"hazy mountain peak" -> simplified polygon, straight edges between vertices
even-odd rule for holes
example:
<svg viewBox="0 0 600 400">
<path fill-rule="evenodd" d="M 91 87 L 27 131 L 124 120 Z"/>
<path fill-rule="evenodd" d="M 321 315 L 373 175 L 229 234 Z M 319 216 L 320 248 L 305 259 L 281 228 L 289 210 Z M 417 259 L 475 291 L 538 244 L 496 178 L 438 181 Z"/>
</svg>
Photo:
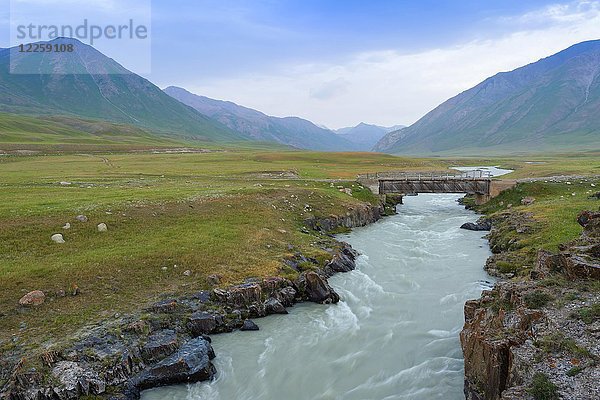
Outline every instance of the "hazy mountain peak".
<svg viewBox="0 0 600 400">
<path fill-rule="evenodd" d="M 342 128 L 335 131 L 337 134 L 354 143 L 360 146 L 362 150 L 369 150 L 383 137 L 391 130 L 395 130 L 395 127 L 391 128 L 384 127 L 363 122 L 361 122 L 353 127 Z"/>
<path fill-rule="evenodd" d="M 259 111 L 230 102 L 212 99 L 204 96 L 197 95 L 179 87 L 171 86 L 164 89 L 165 93 L 195 109 L 201 113 L 219 122 L 253 140 L 270 141 L 293 146 L 298 148 L 339 151 L 348 150 L 357 150 L 356 146 L 327 129 L 322 128 L 307 120 L 295 116 L 279 117 L 269 116 Z"/>
</svg>

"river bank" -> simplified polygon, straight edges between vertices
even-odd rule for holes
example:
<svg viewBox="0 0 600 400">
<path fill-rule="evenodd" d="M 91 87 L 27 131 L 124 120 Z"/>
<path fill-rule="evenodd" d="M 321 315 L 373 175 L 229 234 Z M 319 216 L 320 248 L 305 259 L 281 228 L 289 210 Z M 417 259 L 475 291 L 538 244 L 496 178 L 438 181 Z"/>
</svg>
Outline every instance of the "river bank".
<svg viewBox="0 0 600 400">
<path fill-rule="evenodd" d="M 493 289 L 484 292 L 479 299 L 467 302 L 465 306 L 465 324 L 461 334 L 461 342 L 465 358 L 465 395 L 468 400 L 565 399 L 593 400 L 600 397 L 599 379 L 600 331 L 600 291 L 599 214 L 595 212 L 580 213 L 582 209 L 598 209 L 597 199 L 592 189 L 597 185 L 597 179 L 580 177 L 577 181 L 545 179 L 540 182 L 522 183 L 483 206 L 476 209 L 487 214 L 493 229 L 488 236 L 493 254 L 486 263 L 486 270 L 501 279 Z"/>
<path fill-rule="evenodd" d="M 244 284 L 223 289 L 217 288 L 175 298 L 169 298 L 145 307 L 138 313 L 117 316 L 81 330 L 65 347 L 43 353 L 38 368 L 24 369 L 17 353 L 5 352 L 3 362 L 7 367 L 2 373 L 11 372 L 2 394 L 9 399 L 70 399 L 88 396 L 134 399 L 138 398 L 141 390 L 164 385 L 211 379 L 216 371 L 211 361 L 215 356 L 208 335 L 252 326 L 250 319 L 286 312 L 285 308 L 298 302 L 337 303 L 340 296 L 327 284 L 327 278 L 338 272 L 346 272 L 355 268 L 356 253 L 346 244 L 337 241 L 328 234 L 332 230 L 348 229 L 369 224 L 393 212 L 394 202 L 401 200 L 391 197 L 376 204 L 363 203 L 350 209 L 342 216 L 331 215 L 322 219 L 311 217 L 303 222 L 311 228 L 302 227 L 303 232 L 316 238 L 313 245 L 330 256 L 325 259 L 315 259 L 296 251 L 293 256 L 284 261 L 284 267 L 295 272 L 293 281 L 282 276 L 246 280 Z M 214 285 L 218 285 L 219 277 L 215 275 Z"/>
<path fill-rule="evenodd" d="M 359 252 L 356 270 L 330 277 L 329 283 L 341 298 L 340 303 L 322 306 L 305 303 L 290 308 L 287 316 L 272 316 L 256 322 L 261 326 L 258 332 L 237 332 L 212 337 L 217 358 L 213 361 L 218 371 L 217 378 L 212 382 L 161 388 L 144 392 L 143 400 L 169 399 L 174 400 L 194 399 L 211 400 L 237 399 L 241 400 L 286 398 L 292 400 L 320 398 L 352 400 L 393 398 L 402 399 L 442 398 L 450 400 L 463 399 L 463 363 L 458 334 L 462 326 L 464 302 L 492 286 L 493 282 L 481 267 L 490 253 L 482 233 L 458 229 L 464 222 L 473 220 L 475 213 L 462 209 L 456 202 L 458 195 L 440 195 L 427 194 L 405 198 L 404 205 L 398 206 L 398 213 L 366 226 L 336 236 Z"/>
</svg>

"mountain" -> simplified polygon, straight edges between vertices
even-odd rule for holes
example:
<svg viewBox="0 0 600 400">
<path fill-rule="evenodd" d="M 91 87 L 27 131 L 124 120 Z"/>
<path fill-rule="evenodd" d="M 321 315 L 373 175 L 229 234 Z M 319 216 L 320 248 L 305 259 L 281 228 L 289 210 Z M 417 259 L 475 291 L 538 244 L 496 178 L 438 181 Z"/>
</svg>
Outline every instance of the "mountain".
<svg viewBox="0 0 600 400">
<path fill-rule="evenodd" d="M 33 115 L 62 115 L 107 121 L 122 124 L 131 124 L 157 133 L 181 136 L 205 140 L 242 140 L 239 134 L 166 95 L 156 86 L 147 80 L 129 71 L 119 64 L 93 48 L 74 39 L 59 38 L 46 43 L 53 44 L 72 44 L 75 48 L 74 52 L 20 53 L 18 47 L 0 50 L 0 112 Z M 26 69 L 53 73 L 25 74 L 10 74 L 11 57 L 14 66 L 18 68 L 27 65 Z"/>
<path fill-rule="evenodd" d="M 253 140 L 270 141 L 305 149 L 335 151 L 358 150 L 357 146 L 327 129 L 321 128 L 309 121 L 295 117 L 286 117 L 282 118 L 270 116 L 256 110 L 241 106 L 229 101 L 216 100 L 194 94 L 182 88 L 172 86 L 167 88 L 163 91 L 175 99 L 193 108 L 199 112 L 219 122 L 233 130 L 242 134 L 247 138 Z"/>
<path fill-rule="evenodd" d="M 354 127 L 341 128 L 335 131 L 339 135 L 345 139 L 359 146 L 363 150 L 369 150 L 382 138 L 389 132 L 405 127 L 404 126 L 398 125 L 389 128 L 363 123 L 361 123 Z"/>
<path fill-rule="evenodd" d="M 392 153 L 413 154 L 446 153 L 477 153 L 483 149 L 494 153 L 549 151 L 600 148 L 600 45 L 600 39 L 577 44 L 556 54 L 510 72 L 500 73 L 443 103 L 414 124 L 407 128 L 389 133 L 377 143 L 373 150 Z"/>
</svg>

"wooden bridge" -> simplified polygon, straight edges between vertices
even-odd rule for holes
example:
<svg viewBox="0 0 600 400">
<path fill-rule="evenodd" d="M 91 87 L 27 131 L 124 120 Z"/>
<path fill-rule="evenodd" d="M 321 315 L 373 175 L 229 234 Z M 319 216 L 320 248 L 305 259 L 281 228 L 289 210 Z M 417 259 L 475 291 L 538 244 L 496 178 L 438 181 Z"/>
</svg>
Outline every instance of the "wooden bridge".
<svg viewBox="0 0 600 400">
<path fill-rule="evenodd" d="M 488 171 L 471 171 L 462 173 L 440 172 L 389 172 L 359 175 L 358 181 L 380 195 L 390 194 L 413 195 L 420 193 L 465 193 L 474 195 L 478 204 L 484 203 L 504 190 L 513 186 L 516 182 L 494 180 Z"/>
</svg>

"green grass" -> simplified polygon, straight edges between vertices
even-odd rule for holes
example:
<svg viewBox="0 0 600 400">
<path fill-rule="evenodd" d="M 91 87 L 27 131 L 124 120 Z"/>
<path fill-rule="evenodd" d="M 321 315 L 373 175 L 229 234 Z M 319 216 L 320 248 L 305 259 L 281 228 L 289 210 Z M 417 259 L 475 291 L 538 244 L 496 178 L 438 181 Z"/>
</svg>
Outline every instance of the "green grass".
<svg viewBox="0 0 600 400">
<path fill-rule="evenodd" d="M 300 232 L 306 218 L 346 214 L 349 209 L 365 202 L 378 202 L 376 196 L 352 180 L 360 173 L 389 169 L 441 169 L 445 162 L 360 153 L 321 153 L 265 150 L 258 144 L 245 147 L 233 146 L 205 153 L 179 154 L 155 154 L 148 152 L 87 153 L 0 157 L 0 310 L 0 343 L 16 335 L 19 344 L 34 347 L 51 336 L 64 337 L 88 322 L 136 309 L 162 296 L 207 288 L 206 275 L 221 274 L 223 285 L 238 283 L 249 277 L 284 275 L 292 278 L 296 272 L 282 269 L 282 261 L 297 252 L 325 261 L 329 255 L 313 246 L 317 237 Z M 17 302 L 22 295 L 37 288 L 47 294 L 47 302 L 38 309 L 20 310 Z M 57 294 L 73 285 L 81 289 L 81 295 L 61 297 Z M 66 243 L 58 246 L 49 240 L 53 233 L 63 233 Z M 108 233 L 98 233 L 95 226 L 102 221 L 108 225 Z M 73 218 L 81 213 L 87 215 L 90 221 L 82 224 Z M 339 191 L 340 186 L 352 189 L 352 196 Z M 189 278 L 183 275 L 185 269 L 193 272 Z M 310 204 L 311 212 L 305 212 L 305 204 Z M 60 185 L 61 181 L 72 182 L 69 186 Z M 19 328 L 22 322 L 28 327 L 24 331 Z M 68 221 L 70 230 L 61 229 Z"/>
<path fill-rule="evenodd" d="M 0 149 L 12 153 L 0 157 L 0 349 L 22 346 L 32 349 L 53 344 L 50 338 L 65 338 L 87 323 L 137 309 L 159 298 L 209 288 L 206 277 L 211 274 L 221 274 L 223 285 L 238 283 L 249 277 L 280 275 L 293 278 L 296 272 L 282 266 L 282 261 L 298 251 L 324 262 L 329 255 L 313 245 L 318 240 L 331 240 L 302 232 L 305 218 L 345 214 L 350 208 L 379 199 L 354 181 L 359 173 L 394 170 L 437 171 L 461 164 L 499 164 L 490 159 L 432 159 L 399 157 L 369 153 L 331 153 L 295 151 L 263 143 L 240 143 L 223 146 L 201 145 L 209 152 L 156 154 L 148 149 L 182 147 L 157 143 L 131 144 L 66 142 L 70 131 L 62 131 L 40 143 L 2 143 Z M 515 202 L 522 195 L 533 194 L 537 201 L 526 210 L 539 210 L 540 236 L 527 244 L 552 247 L 581 231 L 573 218 L 579 210 L 598 204 L 584 196 L 586 185 L 562 186 L 527 184 L 500 197 Z M 17 303 L 22 295 L 37 288 L 47 294 L 47 302 L 39 308 L 22 310 Z M 73 285 L 81 289 L 81 295 L 61 297 L 57 294 Z M 563 202 L 557 194 L 576 189 L 581 195 Z M 66 243 L 62 245 L 51 243 L 50 235 L 63 232 Z M 41 154 L 27 156 L 14 154 L 15 149 L 37 149 Z M 102 221 L 108 225 L 108 233 L 98 233 L 95 226 Z M 73 219 L 79 214 L 88 215 L 90 222 L 83 224 Z M 501 210 L 497 200 L 486 206 L 491 210 Z M 339 186 L 352 189 L 352 196 L 339 191 Z M 183 275 L 185 269 L 193 272 L 189 278 Z M 68 187 L 59 184 L 63 181 L 72 182 Z M 71 230 L 61 229 L 69 221 Z M 34 118 L 27 123 L 42 123 Z M 304 211 L 307 203 L 312 211 Z"/>
<path fill-rule="evenodd" d="M 591 324 L 599 319 L 600 319 L 600 303 L 596 303 L 588 307 L 584 307 L 579 310 L 573 317 L 581 319 L 585 324 Z"/>
<path fill-rule="evenodd" d="M 533 396 L 535 400 L 559 400 L 558 387 L 550 381 L 546 375 L 542 373 L 536 373 L 533 378 L 531 385 L 529 389 L 529 393 Z"/>
</svg>

